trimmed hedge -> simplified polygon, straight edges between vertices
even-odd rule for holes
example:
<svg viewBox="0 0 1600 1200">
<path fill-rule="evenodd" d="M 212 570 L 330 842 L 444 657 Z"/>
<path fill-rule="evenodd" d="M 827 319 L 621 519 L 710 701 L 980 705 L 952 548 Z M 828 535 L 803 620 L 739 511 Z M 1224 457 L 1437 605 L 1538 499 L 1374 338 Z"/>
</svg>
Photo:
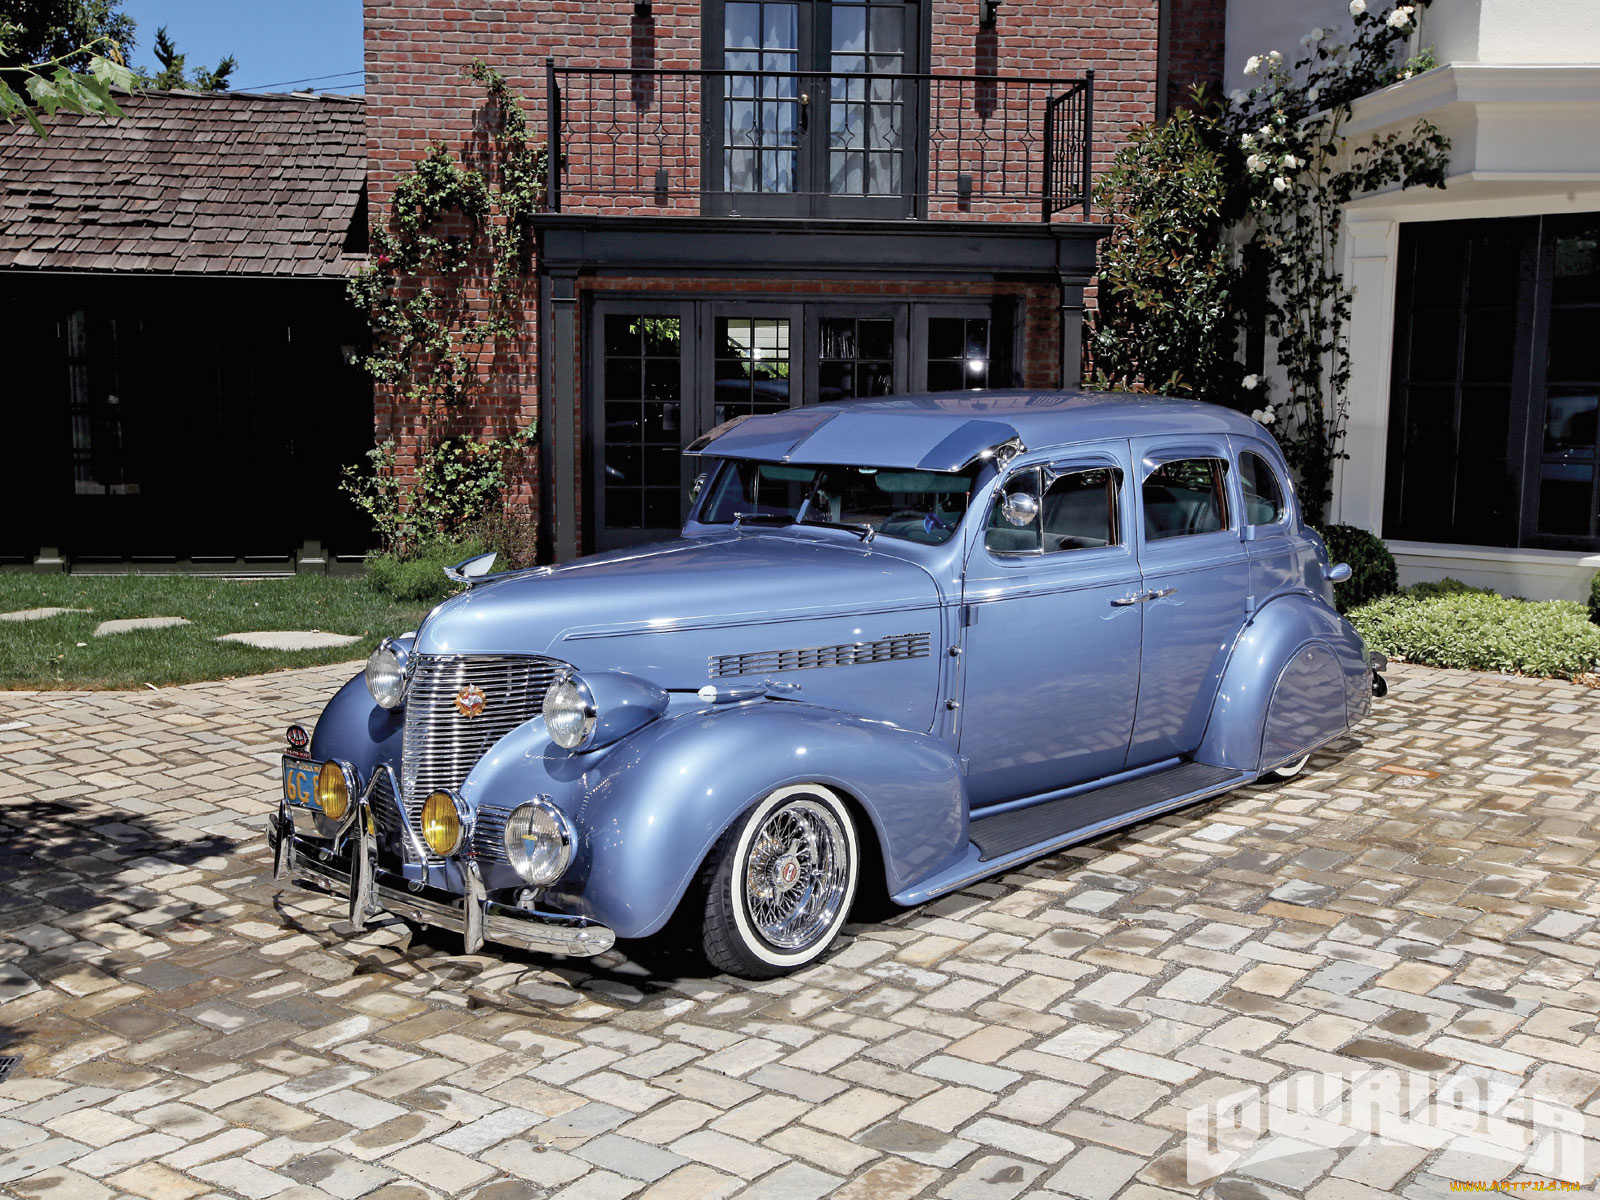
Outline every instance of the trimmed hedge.
<svg viewBox="0 0 1600 1200">
<path fill-rule="evenodd" d="M 1402 595 L 1379 599 L 1347 614 L 1370 647 L 1398 659 L 1425 665 L 1568 678 L 1600 671 L 1600 627 L 1590 623 L 1583 605 L 1570 601 L 1530 602 L 1471 590 L 1419 599 Z"/>
<path fill-rule="evenodd" d="M 1493 588 L 1473 586 L 1453 577 L 1448 576 L 1436 581 L 1419 581 L 1402 589 L 1403 594 L 1414 599 L 1428 599 L 1440 596 L 1466 594 L 1479 594 L 1492 595 L 1496 594 Z"/>
<path fill-rule="evenodd" d="M 460 589 L 444 576 L 444 568 L 487 551 L 488 547 L 481 540 L 469 539 L 462 541 L 441 540 L 423 544 L 406 557 L 388 554 L 370 556 L 366 561 L 367 581 L 379 593 L 398 600 L 417 602 L 438 602 Z"/>
<path fill-rule="evenodd" d="M 1348 563 L 1352 570 L 1351 579 L 1334 586 L 1335 603 L 1340 612 L 1344 613 L 1399 590 L 1395 560 L 1381 539 L 1367 531 L 1349 525 L 1333 524 L 1318 531 L 1326 544 L 1331 563 Z"/>
</svg>

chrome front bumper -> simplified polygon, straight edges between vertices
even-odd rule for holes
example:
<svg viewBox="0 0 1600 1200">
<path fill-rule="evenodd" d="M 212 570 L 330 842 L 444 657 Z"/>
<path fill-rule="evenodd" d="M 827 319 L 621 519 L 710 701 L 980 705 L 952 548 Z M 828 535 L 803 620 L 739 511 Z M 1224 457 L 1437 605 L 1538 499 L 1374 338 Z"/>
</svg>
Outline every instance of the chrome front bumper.
<svg viewBox="0 0 1600 1200">
<path fill-rule="evenodd" d="M 586 957 L 600 954 L 611 948 L 616 938 L 612 929 L 585 917 L 533 911 L 494 901 L 481 894 L 472 898 L 410 880 L 375 866 L 370 840 L 355 833 L 345 839 L 347 850 L 341 854 L 320 843 L 295 834 L 287 814 L 282 813 L 269 822 L 269 843 L 276 878 L 315 881 L 349 900 L 351 924 L 363 926 L 370 915 L 380 911 L 420 923 L 461 932 L 468 953 L 476 953 L 486 940 L 537 952 Z"/>
</svg>

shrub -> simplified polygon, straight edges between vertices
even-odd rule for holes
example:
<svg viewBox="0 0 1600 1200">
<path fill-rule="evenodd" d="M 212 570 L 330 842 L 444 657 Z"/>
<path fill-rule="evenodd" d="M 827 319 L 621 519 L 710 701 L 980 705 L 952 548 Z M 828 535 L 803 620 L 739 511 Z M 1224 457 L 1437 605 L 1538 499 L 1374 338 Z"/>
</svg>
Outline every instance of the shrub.
<svg viewBox="0 0 1600 1200">
<path fill-rule="evenodd" d="M 1448 577 L 1435 581 L 1420 581 L 1402 589 L 1403 594 L 1417 600 L 1428 599 L 1440 596 L 1464 594 L 1496 594 L 1492 588 L 1473 586 L 1453 577 Z"/>
<path fill-rule="evenodd" d="M 1470 590 L 1420 599 L 1402 595 L 1383 598 L 1352 611 L 1348 616 L 1370 647 L 1394 657 L 1426 665 L 1568 678 L 1595 672 L 1600 663 L 1600 627 L 1590 624 L 1583 605 L 1566 601 L 1530 602 Z"/>
<path fill-rule="evenodd" d="M 1391 595 L 1399 591 L 1395 560 L 1381 539 L 1367 531 L 1349 525 L 1333 524 L 1320 530 L 1332 563 L 1347 562 L 1352 572 L 1350 579 L 1334 588 L 1336 604 L 1340 612 L 1347 612 L 1382 597 Z"/>
<path fill-rule="evenodd" d="M 1589 619 L 1593 623 L 1600 625 L 1600 572 L 1597 572 L 1591 582 L 1588 604 Z"/>
<path fill-rule="evenodd" d="M 420 602 L 439 601 L 458 590 L 458 586 L 445 578 L 444 568 L 486 551 L 488 547 L 477 538 L 460 541 L 441 539 L 421 544 L 409 554 L 384 553 L 370 556 L 366 563 L 368 581 L 377 592 L 398 600 Z"/>
<path fill-rule="evenodd" d="M 495 507 L 467 525 L 466 532 L 471 539 L 498 553 L 494 570 L 519 570 L 536 565 L 538 552 L 538 530 L 536 524 L 523 515 Z"/>
</svg>

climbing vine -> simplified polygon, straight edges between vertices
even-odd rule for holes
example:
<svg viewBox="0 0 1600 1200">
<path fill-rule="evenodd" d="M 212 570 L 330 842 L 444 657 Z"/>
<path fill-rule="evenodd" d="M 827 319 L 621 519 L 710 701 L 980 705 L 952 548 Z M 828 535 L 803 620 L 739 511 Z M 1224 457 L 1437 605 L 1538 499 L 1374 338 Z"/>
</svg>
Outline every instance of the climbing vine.
<svg viewBox="0 0 1600 1200">
<path fill-rule="evenodd" d="M 436 140 L 396 183 L 388 223 L 370 231 L 369 263 L 349 281 L 348 295 L 367 316 L 372 344 L 361 365 L 414 426 L 414 437 L 383 439 L 360 463 L 346 466 L 341 486 L 369 517 L 385 551 L 406 554 L 430 539 L 455 534 L 499 503 L 519 461 L 532 452 L 533 426 L 483 433 L 495 345 L 516 340 L 532 258 L 531 217 L 543 204 L 548 163 L 545 146 L 531 139 L 522 106 L 503 77 L 480 60 L 467 73 L 486 90 L 479 143 L 469 161 Z"/>
<path fill-rule="evenodd" d="M 1450 141 L 1428 121 L 1419 119 L 1408 132 L 1396 131 L 1360 140 L 1344 138 L 1343 130 L 1357 98 L 1436 65 L 1429 49 L 1403 61 L 1396 51 L 1416 32 L 1420 0 L 1373 12 L 1365 0 L 1349 0 L 1354 35 L 1346 43 L 1317 27 L 1300 39 L 1304 54 L 1291 65 L 1277 49 L 1248 59 L 1244 74 L 1262 81 L 1232 95 L 1220 119 L 1236 156 L 1243 159 L 1242 179 L 1252 221 L 1251 240 L 1259 249 L 1267 280 L 1266 318 L 1284 385 L 1284 397 L 1273 403 L 1263 381 L 1248 375 L 1243 383 L 1256 393 L 1254 416 L 1273 428 L 1296 475 L 1301 503 L 1311 521 L 1319 524 L 1330 499 L 1336 462 L 1343 459 L 1350 371 L 1348 332 L 1352 296 L 1337 265 L 1344 207 L 1353 197 L 1390 185 L 1444 187 Z"/>
</svg>

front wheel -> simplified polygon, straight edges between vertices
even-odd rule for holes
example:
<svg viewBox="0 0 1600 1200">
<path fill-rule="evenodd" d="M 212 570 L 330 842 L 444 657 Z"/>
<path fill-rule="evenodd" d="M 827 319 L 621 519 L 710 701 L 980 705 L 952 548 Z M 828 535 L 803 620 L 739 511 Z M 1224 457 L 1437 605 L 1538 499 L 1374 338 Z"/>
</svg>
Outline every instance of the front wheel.
<svg viewBox="0 0 1600 1200">
<path fill-rule="evenodd" d="M 783 787 L 769 794 L 730 829 L 712 854 L 705 899 L 703 946 L 708 961 L 720 971 L 751 978 L 773 978 L 817 960 L 834 941 L 849 912 L 859 878 L 859 843 L 849 811 L 834 791 L 815 783 Z"/>
</svg>

